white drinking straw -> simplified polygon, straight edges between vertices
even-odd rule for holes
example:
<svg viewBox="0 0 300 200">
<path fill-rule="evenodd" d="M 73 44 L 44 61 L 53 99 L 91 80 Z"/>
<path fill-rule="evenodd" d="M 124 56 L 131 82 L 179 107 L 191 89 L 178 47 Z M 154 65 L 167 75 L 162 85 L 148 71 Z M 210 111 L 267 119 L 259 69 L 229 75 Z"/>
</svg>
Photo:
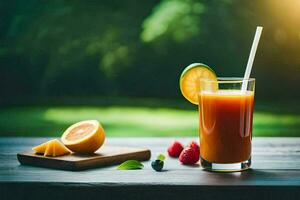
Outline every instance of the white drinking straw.
<svg viewBox="0 0 300 200">
<path fill-rule="evenodd" d="M 259 42 L 263 27 L 259 26 L 258 26 L 256 30 L 255 36 L 253 41 L 250 53 L 247 64 L 246 70 L 244 76 L 242 87 L 242 92 L 245 93 L 247 88 L 248 81 L 247 81 L 250 77 L 252 67 L 256 52 L 257 48 Z"/>
</svg>

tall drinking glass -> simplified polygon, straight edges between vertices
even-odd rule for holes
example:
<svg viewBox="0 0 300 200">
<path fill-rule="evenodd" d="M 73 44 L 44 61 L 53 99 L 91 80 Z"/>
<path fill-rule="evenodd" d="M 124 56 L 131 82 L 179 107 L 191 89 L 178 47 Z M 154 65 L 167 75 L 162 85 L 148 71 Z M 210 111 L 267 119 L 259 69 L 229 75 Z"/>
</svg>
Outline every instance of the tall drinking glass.
<svg viewBox="0 0 300 200">
<path fill-rule="evenodd" d="M 199 130 L 200 142 L 200 154 L 201 164 L 204 169 L 212 171 L 228 172 L 229 171 L 240 171 L 248 169 L 251 164 L 252 134 L 252 126 L 254 101 L 255 79 L 251 78 L 247 80 L 243 80 L 243 78 L 219 78 L 216 80 L 200 80 L 201 89 L 199 93 L 199 104 L 200 126 Z M 247 85 L 246 90 L 242 91 L 243 82 Z"/>
</svg>

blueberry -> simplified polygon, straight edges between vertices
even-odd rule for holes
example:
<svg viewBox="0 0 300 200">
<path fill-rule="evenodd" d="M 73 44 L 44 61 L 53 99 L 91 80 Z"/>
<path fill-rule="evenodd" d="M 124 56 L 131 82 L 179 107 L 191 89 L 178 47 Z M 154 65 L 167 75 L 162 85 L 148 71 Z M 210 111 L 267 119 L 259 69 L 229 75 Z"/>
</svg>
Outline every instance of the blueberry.
<svg viewBox="0 0 300 200">
<path fill-rule="evenodd" d="M 159 160 L 154 160 L 156 161 L 152 161 L 151 165 L 154 170 L 157 171 L 161 171 L 163 169 L 164 163 L 163 161 Z"/>
</svg>

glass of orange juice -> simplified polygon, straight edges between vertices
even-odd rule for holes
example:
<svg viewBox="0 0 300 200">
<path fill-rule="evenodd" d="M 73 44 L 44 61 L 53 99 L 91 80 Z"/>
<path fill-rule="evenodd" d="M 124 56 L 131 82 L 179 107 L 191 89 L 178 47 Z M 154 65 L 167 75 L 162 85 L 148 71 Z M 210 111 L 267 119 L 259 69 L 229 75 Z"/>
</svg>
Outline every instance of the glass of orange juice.
<svg viewBox="0 0 300 200">
<path fill-rule="evenodd" d="M 201 87 L 198 98 L 199 102 L 200 127 L 199 131 L 200 139 L 200 157 L 202 167 L 207 170 L 225 172 L 246 170 L 250 167 L 251 163 L 252 135 L 252 126 L 254 101 L 255 79 L 251 78 L 247 80 L 240 78 L 219 78 L 215 80 L 201 79 L 200 82 Z M 242 85 L 245 84 L 244 86 L 245 90 L 242 90 Z"/>
</svg>

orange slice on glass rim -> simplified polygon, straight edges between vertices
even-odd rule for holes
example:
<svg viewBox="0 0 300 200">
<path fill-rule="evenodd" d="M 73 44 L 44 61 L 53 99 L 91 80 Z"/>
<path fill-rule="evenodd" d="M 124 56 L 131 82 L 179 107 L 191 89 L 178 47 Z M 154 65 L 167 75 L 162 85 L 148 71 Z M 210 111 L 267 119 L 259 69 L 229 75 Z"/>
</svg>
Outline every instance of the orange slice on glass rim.
<svg viewBox="0 0 300 200">
<path fill-rule="evenodd" d="M 217 82 L 217 77 L 214 71 L 208 66 L 204 64 L 200 63 L 193 63 L 186 67 L 182 73 L 180 77 L 180 89 L 182 94 L 186 99 L 192 103 L 197 105 L 199 104 L 198 99 L 198 97 L 201 87 L 202 89 L 200 79 L 204 79 L 212 81 L 210 85 L 209 83 L 209 87 L 213 87 L 213 89 L 217 89 L 218 86 L 216 80 Z"/>
</svg>

